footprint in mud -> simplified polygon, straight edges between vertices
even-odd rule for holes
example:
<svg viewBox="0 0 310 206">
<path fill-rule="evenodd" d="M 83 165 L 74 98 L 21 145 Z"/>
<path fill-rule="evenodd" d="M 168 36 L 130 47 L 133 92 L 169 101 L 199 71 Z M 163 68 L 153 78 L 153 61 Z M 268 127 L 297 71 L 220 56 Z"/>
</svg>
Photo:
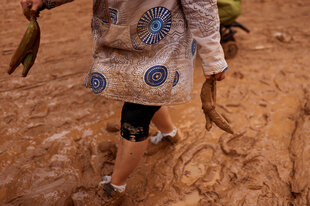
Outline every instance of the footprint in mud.
<svg viewBox="0 0 310 206">
<path fill-rule="evenodd" d="M 117 149 L 115 144 L 111 142 L 103 141 L 99 143 L 98 144 L 98 148 L 101 154 L 102 153 L 107 153 L 111 155 L 115 158 L 116 154 L 116 151 Z"/>
<path fill-rule="evenodd" d="M 182 184 L 181 185 L 193 186 L 194 185 L 198 186 L 202 184 L 205 186 L 213 185 L 220 176 L 220 167 L 212 162 L 214 157 L 214 148 L 206 143 L 199 144 L 195 143 L 194 145 L 189 145 L 187 151 L 183 152 L 174 168 L 174 174 L 176 185 Z"/>
<path fill-rule="evenodd" d="M 274 89 L 270 88 L 266 88 L 268 89 L 264 89 L 260 91 L 259 91 L 261 98 L 262 96 L 264 100 L 271 100 L 276 98 L 279 94 L 279 92 Z"/>
<path fill-rule="evenodd" d="M 234 86 L 226 88 L 226 91 L 223 91 L 221 92 L 224 97 L 231 100 L 235 100 L 232 102 L 235 102 L 237 104 L 243 100 L 248 96 L 249 91 L 249 87 L 247 86 L 240 85 L 238 86 Z"/>
<path fill-rule="evenodd" d="M 146 156 L 152 156 L 156 154 L 164 151 L 166 152 L 168 150 L 172 150 L 174 149 L 174 145 L 172 145 L 167 141 L 162 141 L 157 144 L 154 144 L 150 143 L 148 144 L 147 149 L 145 153 Z"/>
<path fill-rule="evenodd" d="M 220 176 L 220 168 L 218 165 L 214 164 L 209 164 L 207 163 L 213 160 L 211 159 L 214 152 L 210 149 L 208 150 L 202 151 L 195 155 L 195 156 L 184 168 L 183 176 L 181 178 L 181 182 L 189 186 L 193 185 L 195 183 L 199 180 L 202 180 L 197 184 L 202 184 L 205 186 L 209 186 L 213 185 Z"/>
<path fill-rule="evenodd" d="M 106 131 L 111 133 L 115 133 L 120 131 L 120 126 L 121 128 L 120 123 L 120 121 L 116 122 L 117 121 L 111 121 L 107 123 L 106 127 Z"/>
<path fill-rule="evenodd" d="M 219 199 L 220 199 L 219 195 L 215 192 L 211 192 L 209 191 L 205 193 L 202 194 L 206 197 L 202 199 L 199 202 L 199 206 L 221 206 Z"/>
<path fill-rule="evenodd" d="M 305 115 L 310 115 L 310 99 L 308 100 L 307 101 L 304 106 L 304 109 Z"/>
<path fill-rule="evenodd" d="M 226 155 L 233 156 L 245 156 L 250 153 L 256 142 L 256 141 L 254 138 L 245 136 L 244 133 L 239 134 L 235 135 L 224 134 L 220 137 L 219 142 L 220 146 L 222 150 Z"/>
<path fill-rule="evenodd" d="M 117 149 L 115 144 L 111 142 L 103 141 L 98 144 L 98 149 L 99 151 L 97 155 L 96 156 L 96 164 L 100 165 L 101 175 L 109 175 L 113 169 L 114 161 L 116 157 L 116 155 Z"/>
<path fill-rule="evenodd" d="M 99 196 L 96 194 L 97 192 L 95 188 L 92 188 L 78 187 L 67 200 L 67 204 L 63 206 L 84 206 L 99 205 L 101 204 L 101 200 Z"/>
<path fill-rule="evenodd" d="M 244 74 L 243 73 L 239 71 L 236 71 L 232 73 L 231 76 L 236 79 L 243 79 L 244 78 Z"/>
<path fill-rule="evenodd" d="M 204 188 L 212 186 L 219 180 L 220 180 L 221 176 L 220 178 L 221 166 L 217 164 L 215 164 L 214 163 L 209 165 L 206 171 L 206 175 L 200 181 L 196 183 L 196 186 L 200 188 Z"/>
<path fill-rule="evenodd" d="M 255 130 L 253 131 L 258 131 L 262 130 L 266 125 L 267 127 L 268 121 L 268 114 L 262 114 L 264 115 L 257 116 L 253 116 L 249 117 L 249 121 L 250 129 Z"/>
<path fill-rule="evenodd" d="M 268 206 L 281 205 L 294 206 L 294 204 L 293 203 L 289 201 L 283 200 L 280 198 L 275 194 L 271 192 L 263 194 L 262 194 L 258 196 L 257 201 L 257 206 Z"/>
<path fill-rule="evenodd" d="M 273 80 L 276 88 L 280 91 L 286 93 L 293 90 L 292 89 L 296 86 L 292 86 L 294 85 L 287 83 L 290 82 L 292 78 L 293 79 L 290 74 L 282 70 L 276 74 L 276 75 Z"/>
</svg>

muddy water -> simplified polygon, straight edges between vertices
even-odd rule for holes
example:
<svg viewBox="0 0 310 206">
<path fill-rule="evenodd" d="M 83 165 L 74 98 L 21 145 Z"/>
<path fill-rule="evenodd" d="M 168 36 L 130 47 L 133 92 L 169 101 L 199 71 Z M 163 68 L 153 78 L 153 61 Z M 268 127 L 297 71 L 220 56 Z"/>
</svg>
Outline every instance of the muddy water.
<svg viewBox="0 0 310 206">
<path fill-rule="evenodd" d="M 129 179 L 124 206 L 141 205 L 201 206 L 212 205 L 254 205 L 265 206 L 286 205 L 305 206 L 310 205 L 310 79 L 308 63 L 310 59 L 309 29 L 303 25 L 309 21 L 310 4 L 303 1 L 243 1 L 243 13 L 239 20 L 251 29 L 250 35 L 238 31 L 237 39 L 240 50 L 236 58 L 228 62 L 230 66 L 226 80 L 218 84 L 217 110 L 229 121 L 237 134 L 233 136 L 226 134 L 214 126 L 210 132 L 205 131 L 199 95 L 203 79 L 198 61 L 195 70 L 195 82 L 192 101 L 183 105 L 172 106 L 169 108 L 174 121 L 182 134 L 182 140 L 173 148 L 162 143 L 158 146 L 149 145 L 143 161 Z M 27 79 L 22 79 L 18 74 L 8 77 L 5 72 L 10 57 L 22 34 L 25 23 L 18 7 L 18 2 L 5 2 L 6 10 L 2 24 L 1 40 L 0 118 L 0 205 L 100 205 L 100 199 L 97 194 L 97 185 L 103 176 L 111 174 L 117 148 L 118 132 L 107 132 L 106 127 L 108 122 L 119 122 L 121 103 L 106 100 L 92 94 L 80 85 L 90 63 L 91 45 L 89 26 L 91 7 L 86 0 L 82 0 L 51 11 L 43 13 L 40 22 L 42 33 L 42 46 L 38 56 L 38 61 Z M 281 42 L 273 36 L 277 31 L 291 37 L 288 42 Z M 59 25 L 64 25 L 65 30 L 59 31 Z M 76 18 L 76 12 L 80 14 L 81 18 Z M 152 125 L 152 133 L 157 130 Z"/>
</svg>

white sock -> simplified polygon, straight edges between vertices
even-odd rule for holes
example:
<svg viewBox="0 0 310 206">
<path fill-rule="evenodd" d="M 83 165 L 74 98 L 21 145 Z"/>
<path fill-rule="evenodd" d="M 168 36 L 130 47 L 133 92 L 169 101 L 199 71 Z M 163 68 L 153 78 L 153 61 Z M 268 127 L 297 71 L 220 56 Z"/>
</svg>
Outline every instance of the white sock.
<svg viewBox="0 0 310 206">
<path fill-rule="evenodd" d="M 125 191 L 126 187 L 127 184 L 121 185 L 115 185 L 110 183 L 111 182 L 111 176 L 104 176 L 101 182 L 99 182 L 99 186 L 105 184 L 109 183 L 112 185 L 116 192 L 117 191 L 121 193 Z"/>
<path fill-rule="evenodd" d="M 105 184 L 112 182 L 111 181 L 111 176 L 104 176 L 101 182 L 99 182 L 99 186 Z"/>
<path fill-rule="evenodd" d="M 117 185 L 111 184 L 115 190 L 121 193 L 125 191 L 126 187 L 127 184 L 121 185 Z"/>
<path fill-rule="evenodd" d="M 150 140 L 153 144 L 156 144 L 161 141 L 163 137 L 169 136 L 173 137 L 175 136 L 177 132 L 177 128 L 175 126 L 173 130 L 173 131 L 169 133 L 163 133 L 159 131 L 158 131 L 156 135 L 151 137 Z"/>
</svg>

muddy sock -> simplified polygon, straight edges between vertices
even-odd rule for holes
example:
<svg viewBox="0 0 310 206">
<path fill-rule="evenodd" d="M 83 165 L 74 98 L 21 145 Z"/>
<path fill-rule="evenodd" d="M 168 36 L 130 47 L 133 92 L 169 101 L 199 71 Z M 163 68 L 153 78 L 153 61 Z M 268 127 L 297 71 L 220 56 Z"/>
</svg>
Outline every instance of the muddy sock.
<svg viewBox="0 0 310 206">
<path fill-rule="evenodd" d="M 101 182 L 99 182 L 99 186 L 100 185 L 106 184 L 111 182 L 111 176 L 104 176 Z"/>
<path fill-rule="evenodd" d="M 104 176 L 102 180 L 99 184 L 100 185 L 106 184 L 109 183 L 112 185 L 115 190 L 121 193 L 125 191 L 126 187 L 127 184 L 121 185 L 115 185 L 110 183 L 111 181 L 111 176 Z"/>
<path fill-rule="evenodd" d="M 158 132 L 156 135 L 151 137 L 150 140 L 153 144 L 156 144 L 162 140 L 162 138 L 168 136 L 173 137 L 175 136 L 177 132 L 177 128 L 175 126 L 173 130 L 173 131 L 169 133 L 163 133 L 159 131 Z"/>
<path fill-rule="evenodd" d="M 110 183 L 116 191 L 120 192 L 121 193 L 125 191 L 126 187 L 127 184 L 121 185 L 115 185 Z"/>
</svg>

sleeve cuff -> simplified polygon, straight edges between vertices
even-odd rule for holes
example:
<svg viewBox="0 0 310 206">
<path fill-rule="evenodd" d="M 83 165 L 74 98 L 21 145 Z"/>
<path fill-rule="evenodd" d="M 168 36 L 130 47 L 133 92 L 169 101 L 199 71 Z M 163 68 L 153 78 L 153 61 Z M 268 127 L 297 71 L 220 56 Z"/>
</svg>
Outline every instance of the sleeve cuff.
<svg viewBox="0 0 310 206">
<path fill-rule="evenodd" d="M 218 66 L 217 69 L 210 70 L 208 69 L 209 70 L 204 69 L 203 71 L 204 75 L 212 75 L 220 73 L 225 71 L 229 69 L 228 65 L 227 65 L 225 61 L 225 64 L 221 66 Z"/>
</svg>

